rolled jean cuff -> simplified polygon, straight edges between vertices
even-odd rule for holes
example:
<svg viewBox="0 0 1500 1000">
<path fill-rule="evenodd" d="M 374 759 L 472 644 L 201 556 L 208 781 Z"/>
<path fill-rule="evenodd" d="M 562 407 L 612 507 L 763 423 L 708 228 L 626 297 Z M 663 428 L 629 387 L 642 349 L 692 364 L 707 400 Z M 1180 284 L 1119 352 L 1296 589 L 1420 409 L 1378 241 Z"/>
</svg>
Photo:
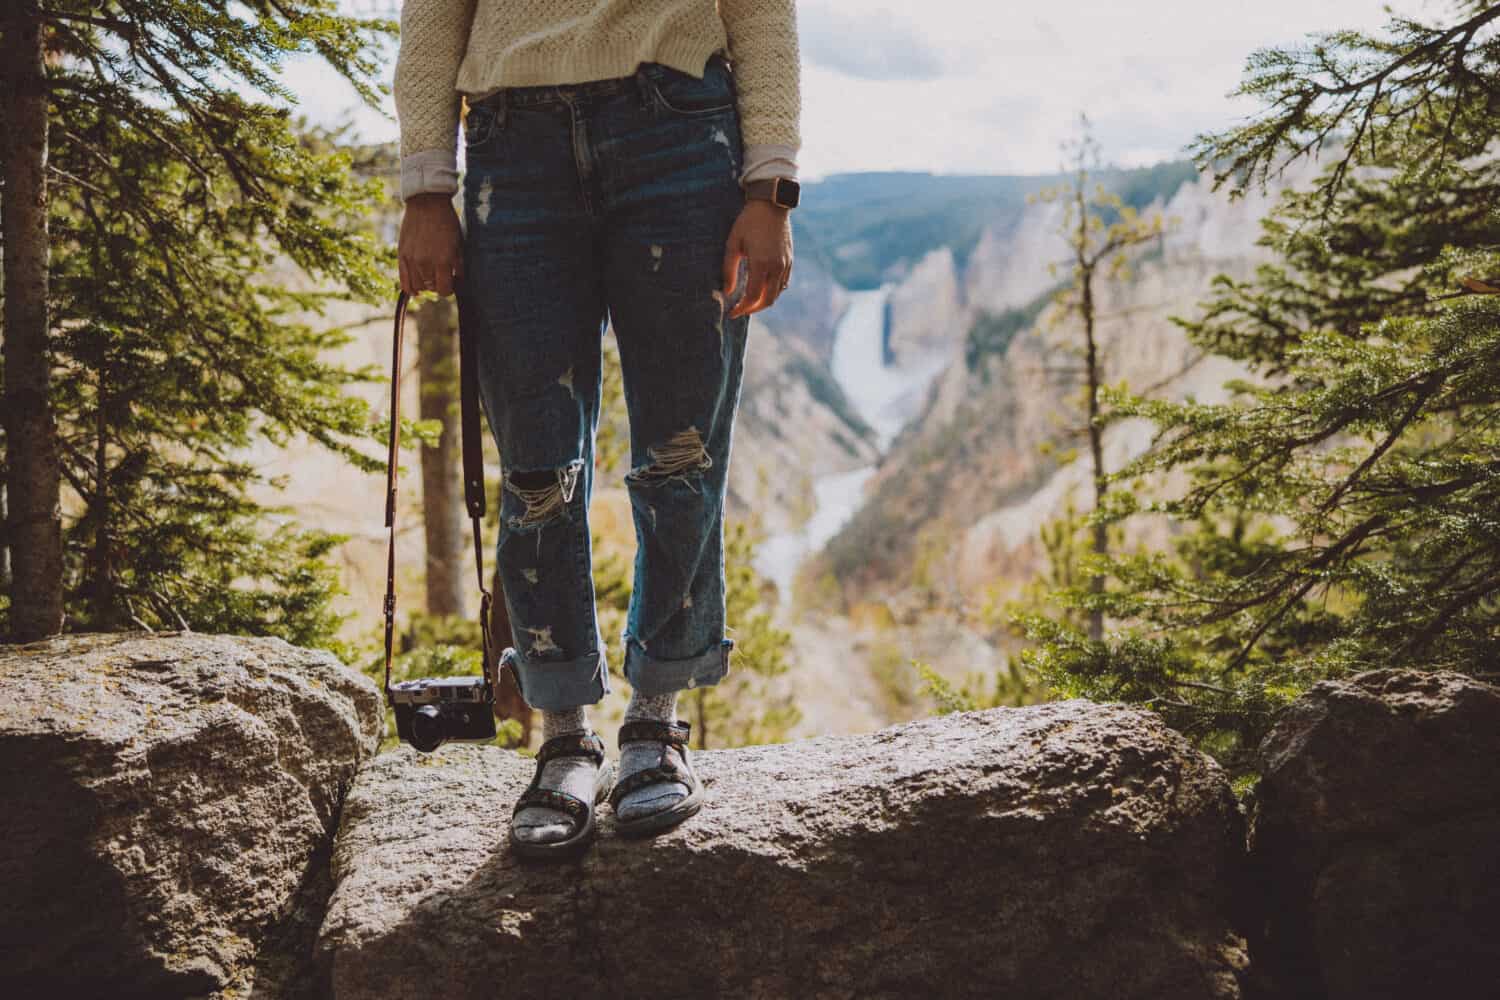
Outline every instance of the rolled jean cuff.
<svg viewBox="0 0 1500 1000">
<path fill-rule="evenodd" d="M 695 656 L 679 659 L 662 659 L 651 657 L 637 640 L 626 634 L 625 644 L 624 673 L 633 690 L 646 698 L 684 690 L 715 685 L 725 677 L 729 670 L 730 653 L 734 645 L 734 640 L 726 637 L 718 644 Z"/>
<path fill-rule="evenodd" d="M 602 648 L 572 661 L 539 661 L 528 664 L 515 647 L 507 647 L 501 655 L 500 664 L 502 669 L 508 664 L 513 669 L 521 695 L 528 705 L 534 709 L 546 711 L 559 711 L 586 705 L 597 704 L 610 690 L 606 655 Z"/>
</svg>

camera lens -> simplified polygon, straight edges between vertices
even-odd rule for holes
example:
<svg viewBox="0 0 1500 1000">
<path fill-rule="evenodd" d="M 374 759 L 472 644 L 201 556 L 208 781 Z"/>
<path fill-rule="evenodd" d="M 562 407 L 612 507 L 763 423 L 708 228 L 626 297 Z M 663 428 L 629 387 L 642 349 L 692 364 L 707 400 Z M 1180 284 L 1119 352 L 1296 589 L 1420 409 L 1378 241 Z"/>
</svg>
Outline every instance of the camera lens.
<svg viewBox="0 0 1500 1000">
<path fill-rule="evenodd" d="M 411 719 L 411 744 L 417 751 L 430 752 L 442 744 L 444 737 L 440 712 L 435 705 L 424 705 L 414 712 Z"/>
</svg>

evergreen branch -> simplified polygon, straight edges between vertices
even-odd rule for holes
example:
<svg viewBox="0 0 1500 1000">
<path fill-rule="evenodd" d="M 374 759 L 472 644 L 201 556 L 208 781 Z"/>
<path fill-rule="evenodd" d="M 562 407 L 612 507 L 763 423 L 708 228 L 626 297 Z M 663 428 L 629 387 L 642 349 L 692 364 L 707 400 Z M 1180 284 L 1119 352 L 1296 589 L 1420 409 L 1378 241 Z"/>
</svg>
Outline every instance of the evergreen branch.
<svg viewBox="0 0 1500 1000">
<path fill-rule="evenodd" d="M 1254 648 L 1269 629 L 1283 618 L 1292 607 L 1303 599 L 1319 581 L 1319 577 L 1310 575 L 1274 613 L 1261 621 L 1248 640 L 1228 665 L 1227 669 L 1231 671 L 1239 668 L 1247 661 Z M 1369 535 L 1387 522 L 1388 518 L 1383 515 L 1375 515 L 1345 535 L 1338 542 L 1324 550 L 1319 557 L 1310 563 L 1306 571 L 1313 573 L 1325 568 L 1342 555 L 1352 555 Z"/>
<path fill-rule="evenodd" d="M 1410 638 L 1398 651 L 1398 656 L 1405 656 L 1430 644 L 1459 612 L 1481 601 L 1492 594 L 1500 593 L 1500 575 L 1488 575 L 1456 593 L 1425 628 Z"/>
<path fill-rule="evenodd" d="M 1161 678 L 1166 683 L 1173 686 L 1206 691 L 1232 697 L 1235 693 L 1233 690 L 1209 683 L 1178 678 Z"/>
<path fill-rule="evenodd" d="M 1423 379 L 1410 405 L 1379 445 L 1341 482 L 1320 507 L 1320 512 L 1325 514 L 1331 511 L 1343 497 L 1393 446 L 1422 411 L 1428 401 L 1443 385 L 1442 373 L 1434 372 Z"/>
<path fill-rule="evenodd" d="M 1226 168 L 1214 172 L 1215 190 L 1237 173 L 1267 179 L 1276 151 L 1285 145 L 1294 149 L 1277 172 L 1316 149 L 1320 148 L 1360 102 L 1361 95 L 1372 90 L 1355 131 L 1356 139 L 1363 137 L 1380 110 L 1380 96 L 1401 70 L 1421 64 L 1437 65 L 1444 50 L 1453 47 L 1453 65 L 1462 66 L 1464 54 L 1479 31 L 1500 18 L 1500 5 L 1493 5 L 1465 21 L 1416 44 L 1384 66 L 1356 79 L 1344 79 L 1335 65 L 1325 60 L 1322 69 L 1336 79 L 1331 87 L 1311 75 L 1296 78 L 1274 102 L 1282 107 L 1277 117 L 1261 129 L 1259 137 L 1250 142 L 1248 129 L 1242 134 L 1247 146 L 1238 139 L 1228 139 L 1223 144 L 1237 149 Z M 1322 100 L 1347 98 L 1338 110 L 1327 117 L 1313 138 L 1304 143 L 1288 142 L 1289 137 L 1308 122 L 1315 108 Z M 1325 186 L 1325 200 L 1330 201 L 1358 150 L 1358 141 L 1347 144 L 1345 153 L 1334 172 L 1334 183 Z M 1427 85 L 1430 70 L 1417 71 L 1399 81 L 1400 88 Z M 1236 93 L 1244 94 L 1272 86 L 1273 80 L 1262 79 L 1249 82 Z M 1280 53 L 1257 53 L 1264 62 L 1287 61 Z M 1200 136 L 1196 145 L 1204 153 L 1212 143 L 1212 137 Z"/>
<path fill-rule="evenodd" d="M 59 10 L 43 7 L 39 10 L 44 21 L 75 21 L 109 29 L 122 37 L 134 35 L 138 30 L 136 22 L 119 19 Z"/>
<path fill-rule="evenodd" d="M 1139 395 L 1149 397 L 1172 382 L 1184 376 L 1203 361 L 1210 353 L 1205 350 L 1200 350 L 1195 353 L 1177 369 L 1145 387 L 1140 391 Z"/>
<path fill-rule="evenodd" d="M 108 192 L 94 184 L 62 169 L 49 162 L 46 168 L 49 174 L 61 180 L 80 188 L 92 191 L 102 196 L 108 196 Z"/>
</svg>

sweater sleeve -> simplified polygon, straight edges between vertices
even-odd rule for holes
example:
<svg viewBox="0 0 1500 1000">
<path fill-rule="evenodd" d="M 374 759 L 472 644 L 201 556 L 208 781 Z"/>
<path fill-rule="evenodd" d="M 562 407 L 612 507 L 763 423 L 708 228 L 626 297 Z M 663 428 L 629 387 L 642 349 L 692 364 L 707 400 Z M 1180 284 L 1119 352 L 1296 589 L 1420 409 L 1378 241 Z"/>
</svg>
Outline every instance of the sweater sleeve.
<svg viewBox="0 0 1500 1000">
<path fill-rule="evenodd" d="M 718 0 L 720 14 L 724 24 L 737 88 L 742 137 L 745 153 L 741 183 L 774 176 L 796 179 L 796 155 L 800 148 L 800 57 L 797 30 L 795 0 Z"/>
<path fill-rule="evenodd" d="M 475 0 L 405 0 L 400 13 L 400 39 L 392 87 L 399 124 L 401 167 L 401 197 L 403 201 L 420 192 L 452 193 L 458 189 L 457 140 L 461 97 L 455 88 L 458 72 L 463 59 L 474 14 Z"/>
</svg>

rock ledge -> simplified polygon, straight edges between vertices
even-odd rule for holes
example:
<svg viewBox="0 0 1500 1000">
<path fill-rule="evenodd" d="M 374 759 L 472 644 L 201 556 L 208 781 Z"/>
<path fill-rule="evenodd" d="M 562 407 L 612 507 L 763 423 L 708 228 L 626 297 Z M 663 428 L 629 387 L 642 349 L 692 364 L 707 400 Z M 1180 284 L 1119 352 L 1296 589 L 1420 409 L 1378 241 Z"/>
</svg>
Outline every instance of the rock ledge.
<svg viewBox="0 0 1500 1000">
<path fill-rule="evenodd" d="M 281 974 L 297 975 L 300 955 L 272 956 L 263 946 L 290 935 L 292 951 L 306 950 L 287 926 L 323 870 L 343 796 L 359 765 L 373 753 L 385 719 L 376 686 L 326 653 L 300 649 L 277 639 L 177 633 L 79 634 L 0 650 L 0 883 L 6 896 L 0 915 L 0 995 L 15 997 L 110 996 L 182 997 L 256 983 L 258 991 Z"/>
<path fill-rule="evenodd" d="M 1238 996 L 1244 949 L 1226 922 L 1244 839 L 1239 812 L 1220 769 L 1144 711 L 1072 701 L 930 718 L 864 736 L 703 753 L 697 757 L 710 801 L 697 817 L 654 840 L 630 842 L 614 836 L 606 806 L 600 839 L 581 861 L 556 865 L 516 862 L 504 848 L 509 807 L 531 777 L 532 761 L 512 751 L 452 745 L 426 757 L 405 748 L 379 756 L 362 771 L 349 795 L 333 858 L 335 887 L 318 945 L 337 1000 L 451 997 L 530 996 L 682 994 L 763 997 L 1025 996 L 1031 998 L 1202 998 Z"/>
<path fill-rule="evenodd" d="M 1294 703 L 1260 747 L 1263 779 L 1257 788 L 1250 857 L 1266 891 L 1262 918 L 1254 932 L 1257 974 L 1276 978 L 1295 996 L 1369 1000 L 1440 997 L 1450 1000 L 1486 1000 L 1497 995 L 1495 968 L 1500 964 L 1500 725 L 1500 688 L 1458 673 L 1383 670 L 1316 684 Z"/>
</svg>

